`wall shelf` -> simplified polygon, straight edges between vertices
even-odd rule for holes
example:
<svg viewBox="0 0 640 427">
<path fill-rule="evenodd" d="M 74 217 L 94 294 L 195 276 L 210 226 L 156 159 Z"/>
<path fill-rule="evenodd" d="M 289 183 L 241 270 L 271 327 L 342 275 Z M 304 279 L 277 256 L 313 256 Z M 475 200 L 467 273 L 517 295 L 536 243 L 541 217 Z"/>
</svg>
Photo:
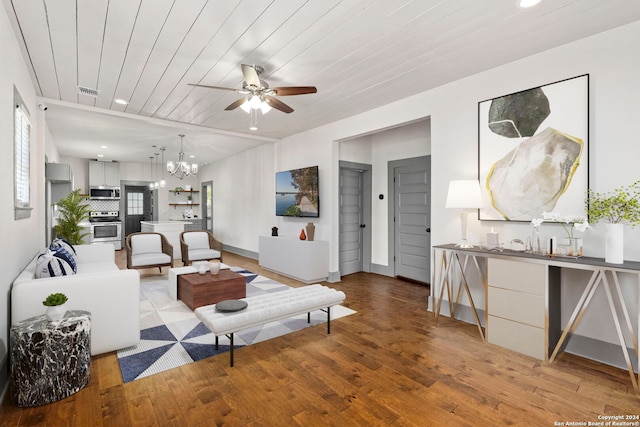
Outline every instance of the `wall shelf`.
<svg viewBox="0 0 640 427">
<path fill-rule="evenodd" d="M 177 190 L 173 189 L 175 190 L 169 190 L 169 192 L 177 194 L 184 193 L 198 193 L 201 191 L 197 190 Z"/>
<path fill-rule="evenodd" d="M 170 206 L 174 206 L 174 208 L 178 206 L 199 206 L 199 204 L 197 203 L 169 203 Z"/>
</svg>

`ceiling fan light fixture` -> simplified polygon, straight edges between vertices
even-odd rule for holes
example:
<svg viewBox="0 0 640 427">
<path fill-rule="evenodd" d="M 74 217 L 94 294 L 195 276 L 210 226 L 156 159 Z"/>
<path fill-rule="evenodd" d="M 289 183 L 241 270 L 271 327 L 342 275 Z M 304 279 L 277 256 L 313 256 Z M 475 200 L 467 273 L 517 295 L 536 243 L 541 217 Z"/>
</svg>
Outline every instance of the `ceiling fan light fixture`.
<svg viewBox="0 0 640 427">
<path fill-rule="evenodd" d="M 244 111 L 249 114 L 251 110 L 251 108 L 250 104 L 248 100 L 247 100 L 239 106 Z"/>
<path fill-rule="evenodd" d="M 532 7 L 540 3 L 543 0 L 519 0 L 518 2 L 520 7 L 523 8 L 527 8 Z"/>
<path fill-rule="evenodd" d="M 261 101 L 260 97 L 256 96 L 252 96 L 249 102 L 251 108 L 256 110 L 260 108 L 263 102 Z"/>
<path fill-rule="evenodd" d="M 266 114 L 268 112 L 272 109 L 270 105 L 267 102 L 263 101 L 260 107 L 262 114 Z"/>
</svg>

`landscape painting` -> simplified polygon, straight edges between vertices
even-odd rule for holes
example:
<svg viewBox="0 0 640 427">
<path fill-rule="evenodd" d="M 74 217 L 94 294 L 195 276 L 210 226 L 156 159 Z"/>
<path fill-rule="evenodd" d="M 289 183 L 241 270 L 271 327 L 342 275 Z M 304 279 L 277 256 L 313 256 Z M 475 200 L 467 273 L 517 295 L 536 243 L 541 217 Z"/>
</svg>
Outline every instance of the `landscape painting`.
<svg viewBox="0 0 640 427">
<path fill-rule="evenodd" d="M 319 188 L 318 166 L 310 167 L 279 172 L 276 173 L 276 216 L 303 217 L 319 217 Z"/>
</svg>

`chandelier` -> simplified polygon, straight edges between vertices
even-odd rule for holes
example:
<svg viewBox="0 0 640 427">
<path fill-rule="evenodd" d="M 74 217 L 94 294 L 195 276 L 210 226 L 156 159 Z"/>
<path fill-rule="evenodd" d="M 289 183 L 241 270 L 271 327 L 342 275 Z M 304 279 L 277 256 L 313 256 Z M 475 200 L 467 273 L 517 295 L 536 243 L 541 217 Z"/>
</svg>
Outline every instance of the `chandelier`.
<svg viewBox="0 0 640 427">
<path fill-rule="evenodd" d="M 183 144 L 183 140 L 184 134 L 179 134 L 181 141 L 181 146 L 177 162 L 169 161 L 167 163 L 167 170 L 169 174 L 181 180 L 187 177 L 196 175 L 198 171 L 198 166 L 196 163 L 190 164 L 184 160 Z"/>
</svg>

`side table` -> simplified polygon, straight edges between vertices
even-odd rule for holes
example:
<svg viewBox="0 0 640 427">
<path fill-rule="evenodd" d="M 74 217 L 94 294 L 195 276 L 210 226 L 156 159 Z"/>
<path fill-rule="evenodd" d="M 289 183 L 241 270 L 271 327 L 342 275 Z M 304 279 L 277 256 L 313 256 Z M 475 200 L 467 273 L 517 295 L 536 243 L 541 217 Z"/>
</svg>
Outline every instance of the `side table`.
<svg viewBox="0 0 640 427">
<path fill-rule="evenodd" d="M 49 321 L 45 315 L 30 318 L 12 325 L 10 331 L 10 351 L 11 355 L 10 374 L 12 399 L 15 405 L 22 407 L 30 407 L 43 405 L 63 399 L 79 391 L 90 382 L 90 336 L 91 324 L 90 313 L 86 311 L 68 311 L 60 321 Z"/>
</svg>

